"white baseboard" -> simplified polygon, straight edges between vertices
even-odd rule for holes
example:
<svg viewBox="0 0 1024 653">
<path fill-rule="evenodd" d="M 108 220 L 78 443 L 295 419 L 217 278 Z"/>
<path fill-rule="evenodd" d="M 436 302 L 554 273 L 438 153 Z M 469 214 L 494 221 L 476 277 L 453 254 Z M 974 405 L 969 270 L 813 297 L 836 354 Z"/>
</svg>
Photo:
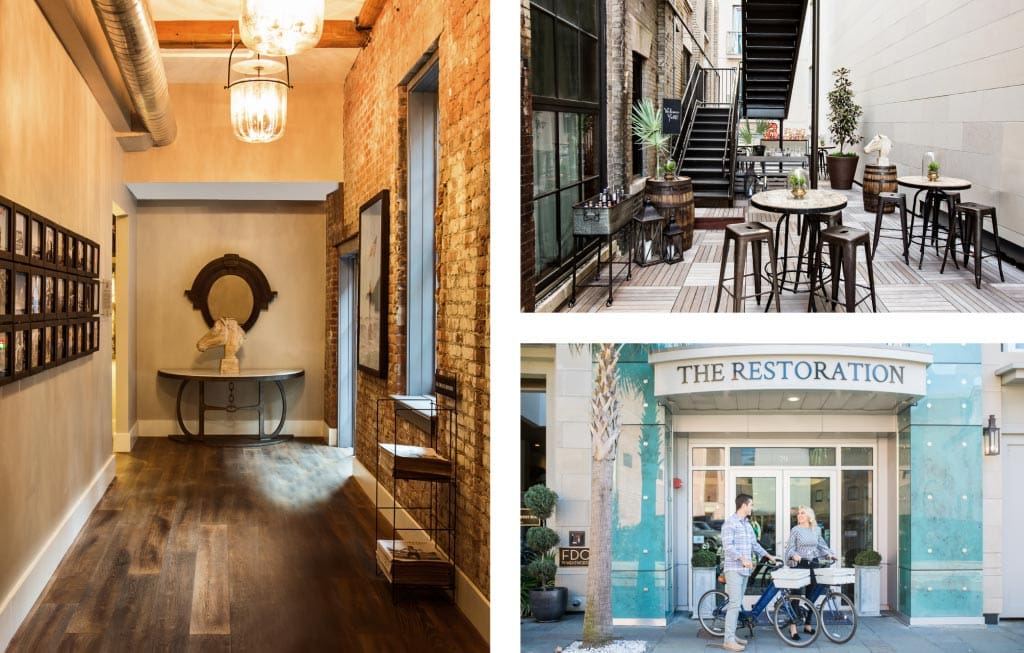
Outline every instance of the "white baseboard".
<svg viewBox="0 0 1024 653">
<path fill-rule="evenodd" d="M 115 476 L 115 459 L 112 455 L 96 474 L 89 485 L 70 508 L 46 542 L 0 605 L 0 649 L 4 651 L 39 597 L 100 499 Z"/>
<path fill-rule="evenodd" d="M 326 422 L 324 424 L 325 435 L 327 444 L 332 447 L 337 446 L 338 442 L 338 432 L 337 428 L 332 428 L 328 426 Z"/>
<path fill-rule="evenodd" d="M 132 427 L 128 433 L 115 432 L 113 435 L 113 451 L 119 453 L 130 453 L 134 447 L 139 437 L 138 421 Z"/>
<path fill-rule="evenodd" d="M 287 420 L 282 431 L 300 438 L 324 438 L 323 420 Z M 176 420 L 138 420 L 138 436 L 143 437 L 164 437 L 181 432 Z M 258 428 L 257 420 L 241 420 L 229 423 L 221 422 L 214 418 L 207 421 L 207 429 L 209 435 L 231 431 L 241 433 L 256 433 Z M 193 432 L 198 429 L 198 424 L 192 420 L 185 420 L 186 426 Z M 264 428 L 272 430 L 272 426 L 268 424 Z"/>
<path fill-rule="evenodd" d="M 457 606 L 486 641 L 490 643 L 490 601 L 457 565 L 456 567 L 456 598 Z M 375 501 L 377 486 L 376 479 L 361 463 L 358 459 L 353 458 L 353 474 L 364 493 L 370 498 L 371 502 Z M 396 520 L 402 528 L 420 528 L 419 524 L 398 504 Z M 380 486 L 381 507 L 391 507 L 394 503 L 394 498 L 386 488 Z M 386 519 L 389 515 L 385 512 L 381 512 Z M 421 539 L 428 539 L 424 532 Z"/>
</svg>

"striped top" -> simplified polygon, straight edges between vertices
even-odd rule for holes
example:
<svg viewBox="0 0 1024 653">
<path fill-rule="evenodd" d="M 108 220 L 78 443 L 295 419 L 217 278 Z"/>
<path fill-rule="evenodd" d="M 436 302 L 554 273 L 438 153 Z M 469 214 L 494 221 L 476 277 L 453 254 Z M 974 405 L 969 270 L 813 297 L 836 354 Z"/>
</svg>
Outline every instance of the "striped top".
<svg viewBox="0 0 1024 653">
<path fill-rule="evenodd" d="M 752 527 L 748 518 L 741 519 L 735 512 L 724 523 L 722 529 L 722 543 L 724 551 L 724 558 L 723 567 L 724 571 L 738 571 L 741 576 L 749 576 L 752 569 L 745 568 L 739 558 L 744 557 L 753 561 L 752 551 L 765 557 L 769 553 L 760 545 L 756 538 Z"/>
<path fill-rule="evenodd" d="M 785 551 L 785 560 L 789 563 L 794 555 L 798 555 L 804 560 L 835 555 L 817 529 L 795 526 L 791 531 Z"/>
</svg>

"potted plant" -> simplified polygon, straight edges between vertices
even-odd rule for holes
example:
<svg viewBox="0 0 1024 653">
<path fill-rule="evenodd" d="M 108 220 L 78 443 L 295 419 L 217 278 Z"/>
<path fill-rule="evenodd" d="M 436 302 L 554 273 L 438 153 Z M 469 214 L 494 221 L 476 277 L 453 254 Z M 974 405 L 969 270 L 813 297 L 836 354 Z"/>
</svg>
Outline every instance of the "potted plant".
<svg viewBox="0 0 1024 653">
<path fill-rule="evenodd" d="M 790 173 L 788 178 L 789 186 L 793 197 L 797 199 L 803 199 L 806 195 L 807 177 L 799 170 Z"/>
<path fill-rule="evenodd" d="M 693 607 L 697 605 L 702 595 L 716 587 L 716 576 L 715 572 L 718 562 L 718 557 L 715 552 L 707 548 L 701 548 L 694 553 L 691 559 L 692 571 Z M 691 618 L 698 618 L 696 608 L 691 613 Z"/>
<path fill-rule="evenodd" d="M 939 178 L 939 173 L 940 167 L 939 162 L 933 161 L 928 164 L 928 172 L 927 177 L 929 181 L 937 181 Z"/>
<path fill-rule="evenodd" d="M 676 163 L 671 159 L 669 159 L 662 168 L 663 176 L 666 180 L 670 180 L 675 178 Z"/>
<path fill-rule="evenodd" d="M 835 86 L 828 94 L 830 130 L 833 140 L 839 147 L 839 152 L 828 155 L 828 169 L 830 182 L 833 189 L 848 190 L 852 188 L 853 180 L 859 161 L 859 156 L 855 152 L 845 153 L 845 146 L 858 144 L 863 139 L 856 132 L 858 123 L 863 112 L 861 107 L 854 102 L 853 97 L 852 83 L 849 78 L 850 71 L 845 68 L 840 68 L 833 72 L 835 79 Z"/>
<path fill-rule="evenodd" d="M 757 120 L 751 128 L 751 123 L 748 119 L 742 125 L 739 130 L 738 135 L 742 145 L 750 148 L 753 154 L 759 156 L 763 156 L 765 148 L 761 141 L 767 128 L 767 124 L 765 120 Z"/>
<path fill-rule="evenodd" d="M 542 524 L 552 515 L 557 499 L 557 494 L 539 483 L 528 489 L 524 496 L 524 502 L 528 510 L 541 521 L 542 525 L 529 528 L 527 532 L 527 546 L 531 550 L 533 559 L 526 565 L 526 574 L 536 582 L 538 589 L 529 589 L 529 605 L 534 618 L 541 622 L 559 621 L 565 613 L 567 601 L 567 588 L 554 586 L 557 569 L 553 549 L 559 542 L 558 533 Z"/>
<path fill-rule="evenodd" d="M 689 177 L 675 177 L 675 163 L 670 160 L 672 166 L 667 175 L 665 169 L 661 164 L 661 155 L 667 151 L 669 137 L 662 132 L 662 112 L 654 108 L 653 102 L 649 99 L 639 100 L 633 107 L 631 118 L 632 132 L 645 148 L 653 148 L 655 153 L 655 171 L 658 176 L 648 177 L 645 183 L 645 196 L 662 217 L 669 220 L 673 219 L 682 231 L 682 247 L 684 251 L 692 245 L 694 218 L 692 184 Z"/>
<path fill-rule="evenodd" d="M 879 553 L 873 550 L 868 549 L 859 552 L 854 560 L 855 574 L 855 608 L 859 616 L 880 616 L 880 567 L 881 557 Z"/>
</svg>

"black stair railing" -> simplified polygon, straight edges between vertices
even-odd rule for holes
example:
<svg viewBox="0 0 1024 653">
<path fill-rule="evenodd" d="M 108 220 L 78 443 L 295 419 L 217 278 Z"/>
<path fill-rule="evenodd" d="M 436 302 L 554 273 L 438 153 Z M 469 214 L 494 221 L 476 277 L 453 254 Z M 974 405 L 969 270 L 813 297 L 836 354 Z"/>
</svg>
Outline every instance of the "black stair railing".
<svg viewBox="0 0 1024 653">
<path fill-rule="evenodd" d="M 726 173 L 726 166 L 728 165 L 729 182 L 728 189 L 730 200 L 730 206 L 732 206 L 732 198 L 734 191 L 736 168 L 737 132 L 736 128 L 739 112 L 740 95 L 739 91 L 742 75 L 737 71 L 734 90 L 733 101 L 730 112 L 729 124 L 729 141 L 727 145 L 726 151 L 723 155 L 723 173 Z"/>
<path fill-rule="evenodd" d="M 681 124 L 685 126 L 680 132 L 672 149 L 673 160 L 681 161 L 689 145 L 697 111 L 700 107 L 727 107 L 732 108 L 735 104 L 738 89 L 739 71 L 734 68 L 704 68 L 694 63 L 684 94 L 681 111 Z M 733 120 L 735 116 L 730 116 L 730 127 L 734 124 Z"/>
</svg>

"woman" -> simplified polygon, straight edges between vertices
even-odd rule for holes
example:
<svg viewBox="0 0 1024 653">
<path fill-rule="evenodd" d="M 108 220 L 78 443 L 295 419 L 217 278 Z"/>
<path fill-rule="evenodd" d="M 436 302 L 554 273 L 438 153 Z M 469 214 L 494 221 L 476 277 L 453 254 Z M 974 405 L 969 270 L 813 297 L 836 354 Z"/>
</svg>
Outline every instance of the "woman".
<svg viewBox="0 0 1024 653">
<path fill-rule="evenodd" d="M 813 509 L 806 506 L 799 506 L 797 514 L 797 525 L 791 531 L 785 550 L 785 560 L 795 562 L 797 567 L 811 568 L 811 583 L 809 591 L 815 587 L 814 571 L 811 564 L 815 558 L 827 557 L 831 560 L 837 560 L 836 556 L 822 536 L 818 527 Z M 795 624 L 790 624 L 790 635 L 792 639 L 799 640 Z M 813 629 L 805 622 L 804 631 L 808 633 L 813 633 Z"/>
</svg>

